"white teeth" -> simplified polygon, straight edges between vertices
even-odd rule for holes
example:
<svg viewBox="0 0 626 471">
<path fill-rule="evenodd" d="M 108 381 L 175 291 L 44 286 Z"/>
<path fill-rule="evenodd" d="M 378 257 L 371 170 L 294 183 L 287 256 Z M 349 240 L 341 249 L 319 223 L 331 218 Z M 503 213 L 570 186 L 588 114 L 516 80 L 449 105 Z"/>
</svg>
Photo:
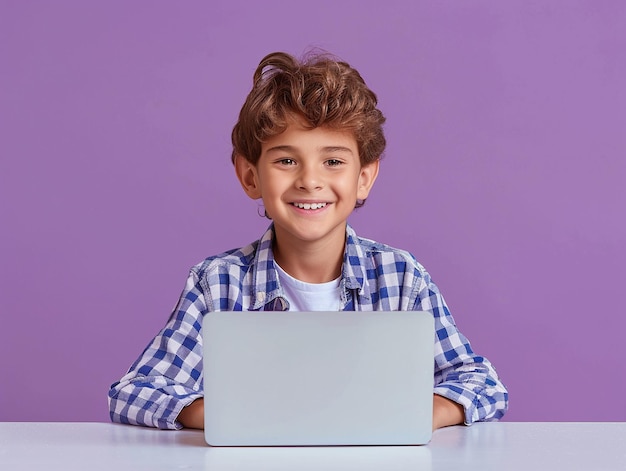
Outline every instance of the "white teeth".
<svg viewBox="0 0 626 471">
<path fill-rule="evenodd" d="M 296 203 L 298 202 L 292 204 L 298 208 L 307 210 L 311 209 L 316 210 L 314 209 L 319 209 L 326 206 L 326 203 Z"/>
</svg>

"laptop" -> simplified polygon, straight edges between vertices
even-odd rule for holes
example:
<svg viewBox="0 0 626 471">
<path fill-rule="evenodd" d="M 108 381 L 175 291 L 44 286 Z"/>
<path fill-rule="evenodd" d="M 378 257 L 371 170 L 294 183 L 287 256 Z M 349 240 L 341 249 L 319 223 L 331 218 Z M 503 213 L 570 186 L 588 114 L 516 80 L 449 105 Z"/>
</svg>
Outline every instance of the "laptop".
<svg viewBox="0 0 626 471">
<path fill-rule="evenodd" d="M 321 446 L 344 445 L 422 445 L 430 440 L 432 432 L 434 349 L 434 324 L 432 314 L 425 312 L 287 312 L 216 312 L 205 315 L 202 325 L 204 382 L 205 440 L 211 446 Z"/>
</svg>

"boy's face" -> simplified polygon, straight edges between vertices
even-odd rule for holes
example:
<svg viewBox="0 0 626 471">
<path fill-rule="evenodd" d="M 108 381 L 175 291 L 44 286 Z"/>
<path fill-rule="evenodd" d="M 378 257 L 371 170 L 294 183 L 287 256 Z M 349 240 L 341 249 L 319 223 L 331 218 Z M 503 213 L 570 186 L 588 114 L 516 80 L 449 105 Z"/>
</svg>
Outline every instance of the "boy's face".
<svg viewBox="0 0 626 471">
<path fill-rule="evenodd" d="M 378 173 L 378 161 L 362 167 L 359 158 L 357 143 L 352 133 L 324 128 L 306 129 L 295 119 L 283 133 L 273 137 L 263 143 L 261 155 L 255 166 L 240 156 L 236 160 L 237 174 L 246 193 L 253 199 L 262 198 L 267 213 L 274 223 L 278 243 L 299 247 L 302 243 L 322 242 L 344 243 L 346 220 L 353 210 L 358 199 L 366 199 Z"/>
</svg>

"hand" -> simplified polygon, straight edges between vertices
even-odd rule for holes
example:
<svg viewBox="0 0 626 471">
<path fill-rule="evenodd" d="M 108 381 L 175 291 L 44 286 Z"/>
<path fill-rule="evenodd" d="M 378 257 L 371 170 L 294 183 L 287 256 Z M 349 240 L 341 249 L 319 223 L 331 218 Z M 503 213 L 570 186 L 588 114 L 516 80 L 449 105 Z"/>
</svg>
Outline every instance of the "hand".
<svg viewBox="0 0 626 471">
<path fill-rule="evenodd" d="M 435 394 L 433 400 L 433 430 L 452 425 L 462 424 L 464 421 L 464 410 L 461 405 L 443 397 Z"/>
<path fill-rule="evenodd" d="M 177 420 L 186 428 L 204 429 L 204 407 L 203 398 L 199 398 L 194 401 L 183 409 L 178 416 Z"/>
</svg>

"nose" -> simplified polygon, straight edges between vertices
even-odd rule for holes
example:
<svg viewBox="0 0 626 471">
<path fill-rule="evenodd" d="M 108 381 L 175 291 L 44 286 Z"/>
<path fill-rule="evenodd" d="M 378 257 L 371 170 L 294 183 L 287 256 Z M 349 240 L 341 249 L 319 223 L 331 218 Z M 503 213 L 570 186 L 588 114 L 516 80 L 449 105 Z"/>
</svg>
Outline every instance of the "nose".
<svg viewBox="0 0 626 471">
<path fill-rule="evenodd" d="M 300 171 L 296 183 L 298 189 L 309 191 L 319 190 L 324 186 L 323 182 L 323 178 L 319 170 L 312 166 L 303 166 Z"/>
</svg>

